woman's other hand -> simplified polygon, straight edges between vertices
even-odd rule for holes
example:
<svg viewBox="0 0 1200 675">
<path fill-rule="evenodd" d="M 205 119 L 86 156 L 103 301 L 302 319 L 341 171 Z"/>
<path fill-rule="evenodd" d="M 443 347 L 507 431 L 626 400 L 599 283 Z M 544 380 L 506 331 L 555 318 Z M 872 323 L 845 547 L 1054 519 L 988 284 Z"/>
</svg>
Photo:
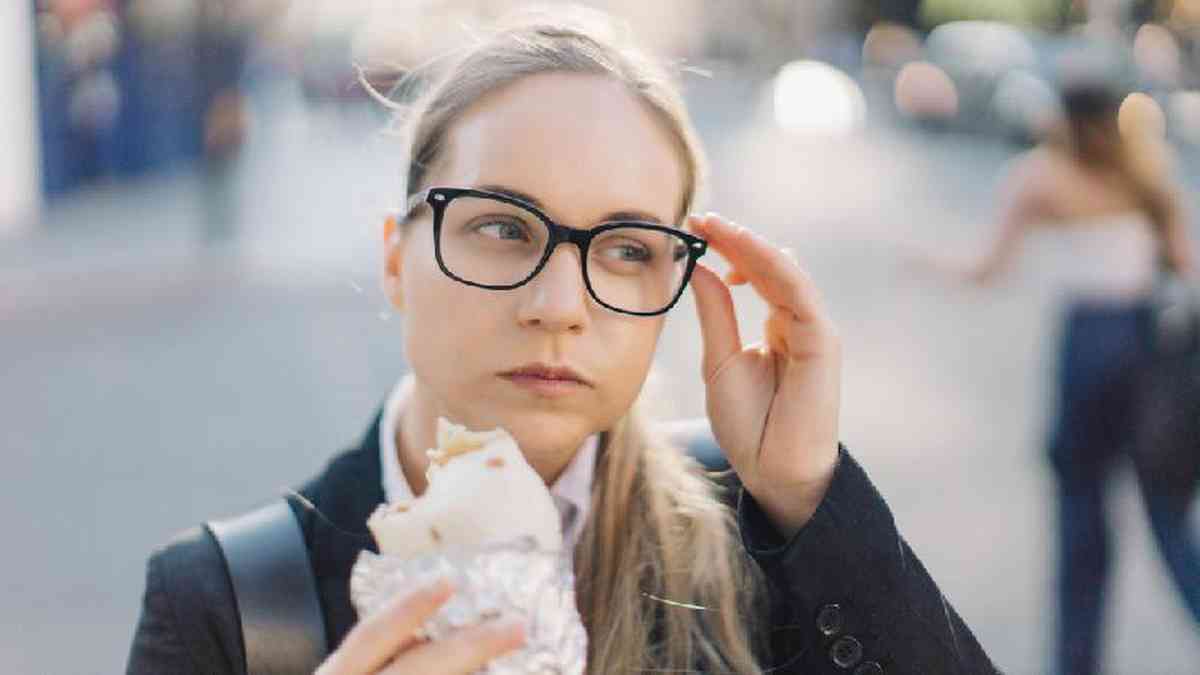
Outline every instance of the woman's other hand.
<svg viewBox="0 0 1200 675">
<path fill-rule="evenodd" d="M 522 646 L 525 639 L 523 624 L 505 621 L 494 621 L 463 629 L 453 635 L 431 642 L 420 640 L 415 633 L 455 592 L 448 582 L 442 581 L 393 602 L 386 608 L 358 624 L 351 630 L 337 650 L 327 658 L 315 675 L 469 675 L 493 659 Z"/>
<path fill-rule="evenodd" d="M 824 497 L 837 463 L 841 375 L 841 342 L 809 276 L 792 257 L 760 236 L 716 215 L 689 218 L 689 227 L 732 265 L 724 281 L 710 268 L 699 264 L 691 280 L 704 340 L 703 372 L 708 416 L 716 439 L 742 482 L 785 536 L 791 536 L 810 519 Z M 730 286 L 749 283 L 770 308 L 762 344 L 742 345 Z"/>
</svg>

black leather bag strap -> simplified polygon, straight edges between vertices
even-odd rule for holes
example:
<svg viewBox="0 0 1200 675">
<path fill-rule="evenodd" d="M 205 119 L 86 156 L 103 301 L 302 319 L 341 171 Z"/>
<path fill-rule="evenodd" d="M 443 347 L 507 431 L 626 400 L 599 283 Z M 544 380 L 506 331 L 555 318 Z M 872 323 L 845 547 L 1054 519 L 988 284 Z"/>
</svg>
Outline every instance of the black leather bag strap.
<svg viewBox="0 0 1200 675">
<path fill-rule="evenodd" d="M 240 617 L 247 675 L 294 675 L 314 672 L 328 652 L 322 611 L 302 532 L 287 501 L 280 499 L 261 508 L 227 520 L 211 521 L 206 524 L 220 545 L 231 580 Z"/>
</svg>

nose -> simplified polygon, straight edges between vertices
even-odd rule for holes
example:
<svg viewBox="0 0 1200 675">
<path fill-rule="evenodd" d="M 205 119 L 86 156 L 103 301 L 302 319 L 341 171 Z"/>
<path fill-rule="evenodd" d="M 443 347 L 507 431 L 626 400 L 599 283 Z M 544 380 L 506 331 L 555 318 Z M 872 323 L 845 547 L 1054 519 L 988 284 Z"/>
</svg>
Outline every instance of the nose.
<svg viewBox="0 0 1200 675">
<path fill-rule="evenodd" d="M 590 297 L 583 279 L 582 264 L 576 246 L 564 245 L 557 248 L 540 272 L 522 288 L 524 292 L 519 311 L 519 321 L 523 326 L 540 328 L 549 332 L 581 332 L 588 322 Z"/>
</svg>

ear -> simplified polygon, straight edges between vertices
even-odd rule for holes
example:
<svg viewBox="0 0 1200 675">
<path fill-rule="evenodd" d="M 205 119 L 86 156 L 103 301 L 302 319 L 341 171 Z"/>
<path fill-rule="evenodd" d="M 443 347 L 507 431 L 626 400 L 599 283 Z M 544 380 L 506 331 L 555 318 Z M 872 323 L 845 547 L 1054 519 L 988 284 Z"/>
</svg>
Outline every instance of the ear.
<svg viewBox="0 0 1200 675">
<path fill-rule="evenodd" d="M 389 214 L 385 219 L 383 225 L 384 258 L 383 281 L 383 290 L 389 301 L 397 311 L 403 311 L 403 297 L 401 279 L 405 242 L 396 214 Z"/>
</svg>

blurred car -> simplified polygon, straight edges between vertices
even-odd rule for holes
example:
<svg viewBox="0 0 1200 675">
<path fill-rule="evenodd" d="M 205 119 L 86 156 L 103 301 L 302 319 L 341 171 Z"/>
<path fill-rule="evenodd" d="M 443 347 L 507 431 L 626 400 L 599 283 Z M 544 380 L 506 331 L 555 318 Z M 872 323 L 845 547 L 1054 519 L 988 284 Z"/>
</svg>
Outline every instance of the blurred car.
<svg viewBox="0 0 1200 675">
<path fill-rule="evenodd" d="M 999 136 L 1023 143 L 1037 140 L 1061 115 L 1058 86 L 1064 73 L 1102 77 L 1116 85 L 1132 90 L 1143 84 L 1132 52 L 1126 45 L 1079 36 L 1050 34 L 992 21 L 954 21 L 931 30 L 925 42 L 924 59 L 902 68 L 895 82 L 895 101 L 898 112 L 920 122 L 938 121 L 943 128 Z"/>
<path fill-rule="evenodd" d="M 1013 71 L 1033 71 L 1037 63 L 1037 53 L 1030 38 L 1022 31 L 1012 26 L 996 22 L 974 21 L 959 21 L 945 24 L 934 29 L 926 39 L 926 60 L 946 74 L 954 85 L 958 101 L 956 123 L 967 128 L 986 127 L 991 124 L 992 102 L 1003 78 Z"/>
</svg>

